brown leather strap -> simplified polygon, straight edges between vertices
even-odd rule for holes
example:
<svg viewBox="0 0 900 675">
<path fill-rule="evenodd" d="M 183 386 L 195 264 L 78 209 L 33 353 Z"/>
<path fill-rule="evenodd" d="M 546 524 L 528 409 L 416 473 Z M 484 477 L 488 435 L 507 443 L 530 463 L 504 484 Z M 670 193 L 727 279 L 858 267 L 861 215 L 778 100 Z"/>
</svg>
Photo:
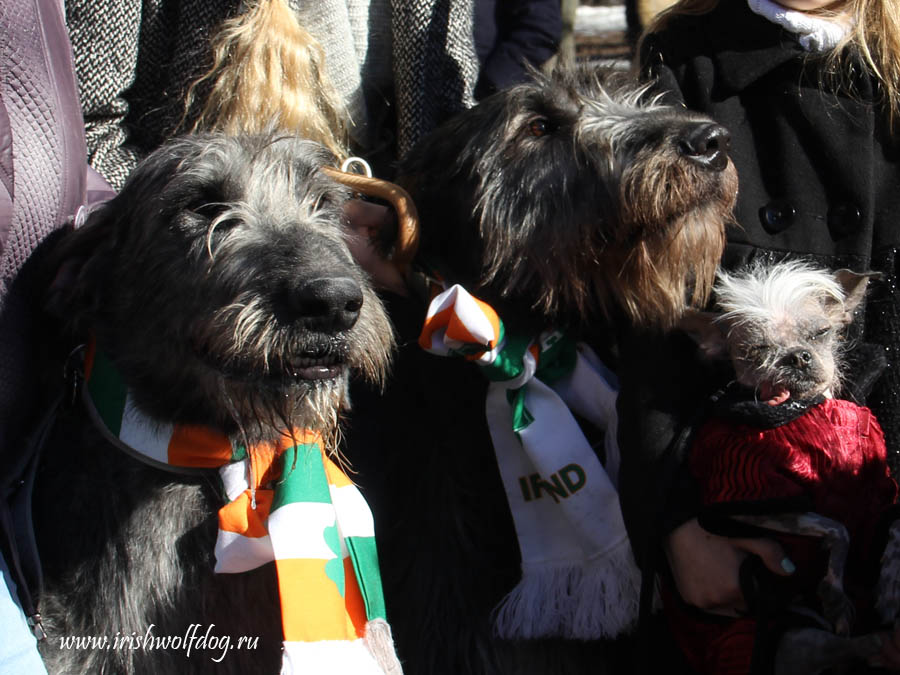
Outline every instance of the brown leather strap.
<svg viewBox="0 0 900 675">
<path fill-rule="evenodd" d="M 414 257 L 419 244 L 419 227 L 417 210 L 409 194 L 402 188 L 394 183 L 354 173 L 344 172 L 332 167 L 322 167 L 323 172 L 336 181 L 362 194 L 382 199 L 390 203 L 397 215 L 398 233 L 392 258 L 394 264 L 404 273 Z"/>
</svg>

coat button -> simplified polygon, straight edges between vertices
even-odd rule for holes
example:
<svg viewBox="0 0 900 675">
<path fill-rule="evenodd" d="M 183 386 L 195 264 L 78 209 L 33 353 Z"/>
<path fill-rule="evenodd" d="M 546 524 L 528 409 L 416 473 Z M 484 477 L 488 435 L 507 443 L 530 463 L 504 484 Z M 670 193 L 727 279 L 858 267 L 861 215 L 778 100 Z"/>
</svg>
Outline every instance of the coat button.
<svg viewBox="0 0 900 675">
<path fill-rule="evenodd" d="M 830 207 L 827 216 L 827 222 L 829 229 L 834 237 L 843 237 L 858 232 L 862 222 L 862 214 L 860 209 L 855 205 L 851 203 L 839 203 Z"/>
<path fill-rule="evenodd" d="M 795 214 L 795 209 L 787 202 L 783 200 L 775 200 L 764 206 L 760 209 L 759 214 L 763 228 L 770 234 L 776 234 L 788 228 L 793 222 Z"/>
</svg>

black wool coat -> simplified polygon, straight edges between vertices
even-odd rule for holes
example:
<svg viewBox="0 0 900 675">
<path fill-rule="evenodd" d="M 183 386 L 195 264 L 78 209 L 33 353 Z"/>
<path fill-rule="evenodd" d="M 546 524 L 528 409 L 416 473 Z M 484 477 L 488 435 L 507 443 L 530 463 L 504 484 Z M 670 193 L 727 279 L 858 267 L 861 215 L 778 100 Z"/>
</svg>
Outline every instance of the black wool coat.
<svg viewBox="0 0 900 675">
<path fill-rule="evenodd" d="M 897 250 L 900 240 L 900 130 L 892 138 L 876 81 L 858 61 L 853 64 L 853 78 L 839 87 L 822 78 L 823 57 L 805 52 L 794 35 L 750 11 L 745 0 L 723 0 L 707 15 L 675 17 L 665 29 L 644 39 L 640 57 L 643 74 L 654 77 L 670 99 L 711 116 L 731 131 L 731 155 L 739 174 L 739 195 L 722 265 L 731 268 L 758 257 L 801 256 L 828 267 L 881 272 L 884 278 L 871 284 L 866 305 L 853 327 L 855 337 L 887 349 L 888 366 L 865 401 L 872 408 L 885 430 L 892 470 L 900 469 L 900 307 L 897 286 Z M 623 340 L 623 389 L 620 405 L 623 462 L 621 491 L 626 520 L 640 558 L 645 545 L 692 514 L 689 480 L 683 475 L 682 454 L 691 426 L 702 412 L 701 398 L 722 383 L 703 374 L 688 342 L 674 338 L 662 349 L 641 340 Z"/>
<path fill-rule="evenodd" d="M 499 90 L 527 80 L 527 66 L 539 68 L 557 53 L 562 35 L 562 14 L 559 0 L 475 0 L 473 21 L 475 46 L 480 65 L 480 70 L 475 92 L 476 99 L 481 99 Z"/>
</svg>

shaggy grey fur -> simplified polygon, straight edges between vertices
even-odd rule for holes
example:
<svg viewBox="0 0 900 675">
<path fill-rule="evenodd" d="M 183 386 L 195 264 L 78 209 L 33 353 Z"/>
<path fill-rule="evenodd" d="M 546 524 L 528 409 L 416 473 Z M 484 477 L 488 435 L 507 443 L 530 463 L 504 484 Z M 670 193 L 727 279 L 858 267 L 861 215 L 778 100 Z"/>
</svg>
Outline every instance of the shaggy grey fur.
<svg viewBox="0 0 900 675">
<path fill-rule="evenodd" d="M 347 383 L 353 371 L 377 383 L 383 379 L 394 340 L 381 303 L 346 248 L 342 207 L 350 193 L 318 170 L 335 160 L 318 145 L 291 138 L 199 136 L 173 140 L 138 166 L 120 193 L 63 243 L 64 270 L 76 268 L 73 282 L 58 290 L 51 303 L 70 318 L 69 333 L 81 340 L 90 335 L 117 366 L 142 411 L 157 421 L 206 425 L 225 433 L 237 444 L 252 443 L 290 427 L 319 429 L 335 451 L 339 417 L 348 408 Z M 150 468 L 104 443 L 79 407 L 63 417 L 54 442 L 46 449 L 37 483 L 36 529 L 47 576 L 41 609 L 51 638 L 41 647 L 51 671 L 102 673 L 277 672 L 280 665 L 280 613 L 273 565 L 243 574 L 212 574 L 217 509 L 224 503 L 216 474 L 191 479 Z M 167 649 L 62 649 L 62 636 L 145 636 L 183 636 L 199 623 L 199 635 L 230 636 L 231 650 Z M 235 647 L 240 636 L 260 639 L 256 649 Z"/>
</svg>

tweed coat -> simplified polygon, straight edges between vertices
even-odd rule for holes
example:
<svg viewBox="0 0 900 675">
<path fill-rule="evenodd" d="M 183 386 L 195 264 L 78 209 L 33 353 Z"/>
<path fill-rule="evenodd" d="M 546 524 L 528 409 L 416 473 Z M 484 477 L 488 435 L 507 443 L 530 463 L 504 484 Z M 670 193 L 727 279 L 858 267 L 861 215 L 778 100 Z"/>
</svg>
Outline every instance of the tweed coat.
<svg viewBox="0 0 900 675">
<path fill-rule="evenodd" d="M 707 15 L 675 17 L 664 30 L 646 37 L 639 56 L 644 75 L 654 77 L 670 99 L 711 116 L 731 131 L 731 155 L 739 174 L 739 193 L 722 265 L 728 268 L 759 257 L 776 258 L 799 255 L 828 267 L 881 272 L 884 278 L 870 284 L 867 303 L 853 327 L 854 336 L 887 350 L 887 366 L 866 400 L 885 429 L 890 464 L 895 474 L 900 468 L 900 366 L 896 357 L 900 344 L 900 307 L 897 286 L 897 248 L 900 243 L 900 132 L 891 136 L 875 79 L 856 61 L 848 87 L 833 86 L 822 80 L 822 56 L 805 53 L 794 35 L 750 11 L 745 1 L 723 0 Z M 685 439 L 702 411 L 701 398 L 722 383 L 700 373 L 702 368 L 686 342 L 674 337 L 662 348 L 650 348 L 645 340 L 622 340 L 624 367 L 638 363 L 623 379 L 620 434 L 623 451 L 622 497 L 626 520 L 637 549 L 654 538 L 653 530 L 668 530 L 691 515 L 693 507 L 682 464 Z M 864 379 L 851 368 L 849 380 Z"/>
<path fill-rule="evenodd" d="M 384 165 L 385 171 L 423 134 L 454 113 L 475 103 L 473 93 L 479 69 L 472 32 L 472 0 L 316 0 L 284 0 L 300 21 L 324 47 L 327 74 L 348 108 L 354 152 L 364 155 L 375 166 Z M 210 40 L 225 19 L 236 15 L 244 5 L 240 0 L 66 0 L 66 19 L 74 52 L 90 162 L 117 190 L 138 161 L 179 129 L 190 126 L 197 111 L 189 111 L 184 121 L 184 96 L 190 83 L 205 73 L 211 65 Z"/>
</svg>

